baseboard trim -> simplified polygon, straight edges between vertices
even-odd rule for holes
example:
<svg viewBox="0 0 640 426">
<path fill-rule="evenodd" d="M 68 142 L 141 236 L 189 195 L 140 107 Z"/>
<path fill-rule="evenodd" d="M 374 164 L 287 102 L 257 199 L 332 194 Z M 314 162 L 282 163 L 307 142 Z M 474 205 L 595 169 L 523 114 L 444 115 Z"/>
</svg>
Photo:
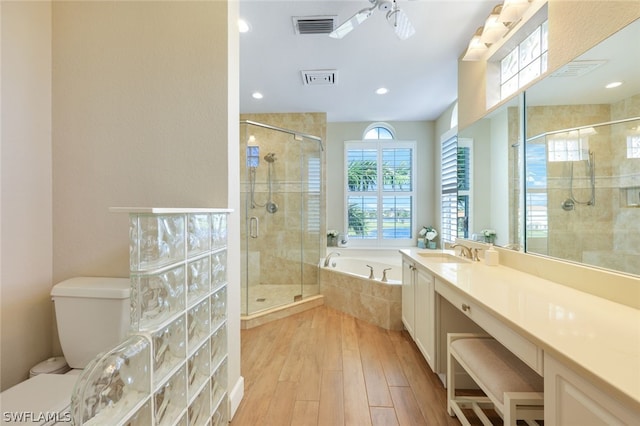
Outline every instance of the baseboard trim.
<svg viewBox="0 0 640 426">
<path fill-rule="evenodd" d="M 235 414 L 237 410 L 244 395 L 244 377 L 241 375 L 231 391 L 229 397 L 229 420 L 231 420 Z"/>
</svg>

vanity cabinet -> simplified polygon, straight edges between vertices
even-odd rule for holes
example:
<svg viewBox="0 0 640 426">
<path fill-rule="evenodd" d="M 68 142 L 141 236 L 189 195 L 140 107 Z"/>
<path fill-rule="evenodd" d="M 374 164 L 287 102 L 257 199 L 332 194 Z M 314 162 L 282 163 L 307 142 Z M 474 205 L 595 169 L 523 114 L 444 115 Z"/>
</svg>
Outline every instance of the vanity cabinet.
<svg viewBox="0 0 640 426">
<path fill-rule="evenodd" d="M 415 318 L 414 331 L 414 341 L 422 353 L 430 367 L 434 372 L 436 367 L 435 360 L 435 304 L 434 277 L 423 269 L 418 267 L 414 272 L 414 283 L 415 297 L 414 314 Z"/>
<path fill-rule="evenodd" d="M 415 320 L 414 313 L 415 290 L 414 275 L 416 268 L 414 262 L 407 260 L 403 256 L 402 269 L 402 321 L 406 330 L 407 330 L 411 337 L 414 338 L 414 324 Z"/>
<path fill-rule="evenodd" d="M 418 266 L 413 262 L 403 257 L 402 308 L 402 322 L 428 363 L 432 370 L 436 370 L 436 341 L 435 337 L 436 325 L 434 278 L 426 269 Z"/>
<path fill-rule="evenodd" d="M 584 426 L 615 425 L 627 425 L 636 424 L 640 418 L 640 410 L 634 410 L 630 407 L 622 404 L 599 386 L 589 380 L 583 375 L 578 374 L 566 365 L 545 352 L 544 363 L 544 370 L 545 384 L 544 393 L 545 415 L 544 422 L 545 426 L 579 425 Z"/>
</svg>

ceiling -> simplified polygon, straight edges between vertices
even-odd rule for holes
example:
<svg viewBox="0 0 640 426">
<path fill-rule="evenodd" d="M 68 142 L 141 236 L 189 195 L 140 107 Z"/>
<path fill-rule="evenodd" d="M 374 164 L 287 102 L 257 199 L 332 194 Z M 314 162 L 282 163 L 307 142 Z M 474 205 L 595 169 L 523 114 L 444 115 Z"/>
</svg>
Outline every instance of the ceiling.
<svg viewBox="0 0 640 426">
<path fill-rule="evenodd" d="M 251 30 L 240 35 L 240 113 L 327 112 L 327 122 L 367 121 L 401 121 L 434 120 L 457 98 L 457 59 L 464 51 L 477 27 L 481 26 L 491 10 L 501 0 L 398 0 L 398 7 L 404 11 L 416 30 L 413 36 L 403 41 L 396 36 L 392 27 L 386 20 L 384 11 L 377 11 L 343 39 L 334 39 L 325 34 L 299 35 L 294 32 L 293 17 L 335 15 L 337 26 L 361 10 L 371 6 L 370 0 L 348 1 L 289 0 L 283 1 L 257 0 L 240 0 L 240 17 L 249 22 Z M 303 70 L 336 70 L 335 84 L 303 85 Z M 384 95 L 374 94 L 378 87 L 386 87 L 389 91 Z M 265 96 L 259 100 L 251 98 L 256 90 Z"/>
</svg>

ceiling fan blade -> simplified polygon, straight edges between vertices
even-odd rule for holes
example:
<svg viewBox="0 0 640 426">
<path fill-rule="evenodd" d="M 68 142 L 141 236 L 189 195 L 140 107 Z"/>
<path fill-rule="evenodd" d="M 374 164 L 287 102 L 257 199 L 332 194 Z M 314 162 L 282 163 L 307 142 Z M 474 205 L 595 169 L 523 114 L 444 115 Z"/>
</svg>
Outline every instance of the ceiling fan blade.
<svg viewBox="0 0 640 426">
<path fill-rule="evenodd" d="M 394 30 L 399 39 L 404 40 L 410 37 L 415 33 L 415 29 L 409 20 L 407 16 L 401 9 L 396 8 L 388 12 L 386 16 L 387 20 L 394 28 Z"/>
<path fill-rule="evenodd" d="M 340 39 L 347 35 L 349 33 L 355 28 L 371 16 L 375 7 L 370 8 L 365 8 L 358 12 L 331 32 L 329 36 L 333 38 Z"/>
</svg>

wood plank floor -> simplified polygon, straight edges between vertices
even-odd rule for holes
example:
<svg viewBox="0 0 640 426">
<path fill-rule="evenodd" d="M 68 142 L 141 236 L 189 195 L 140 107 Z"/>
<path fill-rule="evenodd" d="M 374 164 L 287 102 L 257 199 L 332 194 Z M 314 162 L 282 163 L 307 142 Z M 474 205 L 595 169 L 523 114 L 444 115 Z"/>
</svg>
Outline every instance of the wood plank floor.
<svg viewBox="0 0 640 426">
<path fill-rule="evenodd" d="M 387 331 L 325 306 L 321 306 L 302 313 L 247 330 L 242 330 L 241 354 L 241 367 L 245 382 L 245 395 L 231 423 L 234 426 L 270 425 L 287 426 L 325 425 L 329 426 L 352 425 L 390 426 L 399 425 L 460 425 L 458 421 L 446 413 L 446 391 L 406 332 Z"/>
</svg>

